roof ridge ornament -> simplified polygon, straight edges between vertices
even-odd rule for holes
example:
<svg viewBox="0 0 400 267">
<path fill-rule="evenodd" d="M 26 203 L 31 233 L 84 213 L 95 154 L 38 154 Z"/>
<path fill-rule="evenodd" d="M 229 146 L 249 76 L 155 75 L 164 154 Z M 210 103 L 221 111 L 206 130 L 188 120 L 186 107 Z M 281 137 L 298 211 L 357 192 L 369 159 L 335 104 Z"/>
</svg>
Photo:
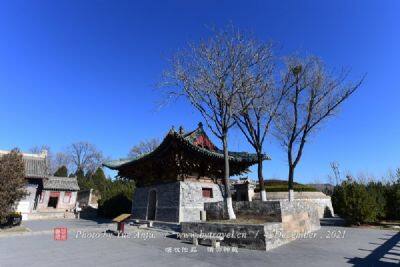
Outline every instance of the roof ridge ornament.
<svg viewBox="0 0 400 267">
<path fill-rule="evenodd" d="M 179 134 L 182 135 L 184 134 L 184 130 L 183 126 L 180 126 L 179 129 Z"/>
<path fill-rule="evenodd" d="M 198 123 L 198 128 L 204 129 L 203 128 L 203 123 L 201 122 Z"/>
<path fill-rule="evenodd" d="M 173 124 L 171 128 L 168 133 L 169 134 L 174 134 L 175 132 L 174 126 Z"/>
</svg>

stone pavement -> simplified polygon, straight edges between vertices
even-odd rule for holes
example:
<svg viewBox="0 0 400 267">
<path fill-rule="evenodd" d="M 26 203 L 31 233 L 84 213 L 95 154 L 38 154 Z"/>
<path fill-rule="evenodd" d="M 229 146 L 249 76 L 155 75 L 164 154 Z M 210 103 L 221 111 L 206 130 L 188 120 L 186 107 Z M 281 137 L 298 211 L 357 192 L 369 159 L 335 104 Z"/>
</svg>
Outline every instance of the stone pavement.
<svg viewBox="0 0 400 267">
<path fill-rule="evenodd" d="M 36 231 L 51 230 L 56 227 L 79 228 L 77 229 L 84 228 L 88 228 L 93 227 L 97 228 L 102 227 L 107 227 L 111 220 L 99 219 L 98 221 L 81 219 L 54 219 L 52 220 L 41 220 L 23 221 L 22 225 L 28 228 L 32 231 Z"/>
<path fill-rule="evenodd" d="M 64 220 L 29 224 L 35 229 L 43 234 L 5 237 L 0 238 L 0 266 L 84 266 L 200 266 L 365 266 L 398 266 L 400 258 L 400 234 L 394 231 L 326 226 L 306 239 L 297 240 L 267 252 L 240 249 L 236 252 L 230 248 L 220 251 L 209 251 L 209 247 L 199 246 L 195 252 L 191 245 L 167 236 L 164 232 L 144 230 L 139 230 L 132 232 L 129 238 L 118 238 L 114 236 L 102 233 L 97 223 L 83 221 L 79 222 L 70 221 L 68 223 Z M 55 241 L 50 228 L 43 232 L 48 227 L 67 225 L 78 230 L 69 230 L 67 241 Z"/>
</svg>

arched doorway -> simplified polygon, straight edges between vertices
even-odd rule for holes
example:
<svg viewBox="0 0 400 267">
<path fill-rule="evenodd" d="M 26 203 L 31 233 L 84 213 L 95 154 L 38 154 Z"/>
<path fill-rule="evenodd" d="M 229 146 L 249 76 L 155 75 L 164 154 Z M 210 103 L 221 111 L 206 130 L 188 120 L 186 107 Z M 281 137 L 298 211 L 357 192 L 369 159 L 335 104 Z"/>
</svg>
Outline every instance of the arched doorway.
<svg viewBox="0 0 400 267">
<path fill-rule="evenodd" d="M 157 199 L 157 195 L 155 190 L 151 190 L 149 193 L 148 202 L 147 216 L 147 220 L 155 220 L 156 214 Z"/>
</svg>

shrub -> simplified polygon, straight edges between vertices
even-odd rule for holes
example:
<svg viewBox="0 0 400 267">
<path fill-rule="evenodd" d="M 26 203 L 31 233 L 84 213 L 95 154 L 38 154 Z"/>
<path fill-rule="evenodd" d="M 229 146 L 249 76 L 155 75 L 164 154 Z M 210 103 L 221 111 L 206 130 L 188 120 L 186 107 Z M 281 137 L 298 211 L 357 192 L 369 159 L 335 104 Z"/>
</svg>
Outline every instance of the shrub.
<svg viewBox="0 0 400 267">
<path fill-rule="evenodd" d="M 26 192 L 24 188 L 25 182 L 25 173 L 24 164 L 22 160 L 22 156 L 18 150 L 14 149 L 8 154 L 4 155 L 0 157 L 0 221 L 6 220 L 9 215 L 15 208 L 15 204 L 25 196 L 26 196 Z"/>
<path fill-rule="evenodd" d="M 386 209 L 387 218 L 389 219 L 396 220 L 400 220 L 400 171 L 398 174 L 399 177 L 398 180 L 390 184 L 386 191 L 386 198 L 387 202 Z"/>
<path fill-rule="evenodd" d="M 103 217 L 112 218 L 117 216 L 123 213 L 131 213 L 132 201 L 132 196 L 134 188 L 134 184 L 132 181 L 128 181 L 119 179 L 120 180 L 115 180 L 110 182 L 107 187 L 102 194 L 99 201 L 99 205 L 98 214 Z"/>
<path fill-rule="evenodd" d="M 332 197 L 332 200 L 335 211 L 342 217 L 350 224 L 354 224 L 369 223 L 377 221 L 378 217 L 382 214 L 378 204 L 377 203 L 377 197 L 370 193 L 376 189 L 371 186 L 369 193 L 365 184 L 359 183 L 351 181 L 344 181 L 339 186 L 335 186 Z"/>
<path fill-rule="evenodd" d="M 266 192 L 283 192 L 288 191 L 288 182 L 283 180 L 266 180 L 265 183 L 265 188 Z M 301 184 L 297 183 L 294 183 L 294 191 L 303 192 L 312 192 L 319 191 L 314 188 L 314 187 Z M 255 192 L 259 192 L 260 190 L 258 184 L 256 188 L 255 187 Z"/>
<path fill-rule="evenodd" d="M 366 187 L 367 191 L 374 200 L 375 202 L 374 210 L 375 208 L 376 212 L 377 219 L 382 219 L 386 218 L 386 201 L 387 203 L 386 196 L 387 186 L 380 182 L 369 182 Z"/>
<path fill-rule="evenodd" d="M 68 175 L 68 170 L 66 166 L 64 165 L 60 167 L 59 167 L 53 175 L 57 177 L 67 177 Z"/>
</svg>

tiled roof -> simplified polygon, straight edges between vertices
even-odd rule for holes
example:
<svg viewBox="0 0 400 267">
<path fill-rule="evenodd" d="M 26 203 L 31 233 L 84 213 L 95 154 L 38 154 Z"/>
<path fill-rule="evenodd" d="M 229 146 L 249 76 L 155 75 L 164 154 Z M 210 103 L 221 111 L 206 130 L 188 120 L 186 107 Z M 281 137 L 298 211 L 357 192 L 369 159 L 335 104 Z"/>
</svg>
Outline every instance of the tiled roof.
<svg viewBox="0 0 400 267">
<path fill-rule="evenodd" d="M 41 178 L 46 177 L 48 174 L 48 170 L 47 165 L 46 158 L 33 157 L 27 156 L 23 156 L 23 161 L 25 165 L 25 171 L 26 177 Z"/>
<path fill-rule="evenodd" d="M 123 166 L 128 165 L 136 161 L 152 157 L 166 142 L 170 142 L 171 139 L 175 139 L 182 145 L 187 147 L 188 149 L 195 150 L 196 152 L 208 157 L 213 158 L 224 159 L 223 151 L 217 148 L 214 144 L 210 143 L 209 142 L 208 147 L 212 147 L 212 150 L 205 147 L 200 146 L 195 142 L 199 136 L 203 136 L 210 142 L 206 134 L 203 129 L 201 124 L 199 124 L 199 127 L 195 130 L 187 134 L 184 134 L 171 129 L 160 145 L 153 151 L 149 153 L 141 155 L 135 158 L 122 159 L 106 162 L 103 165 L 109 168 L 114 169 L 118 169 Z M 257 163 L 257 155 L 253 153 L 241 152 L 234 152 L 228 151 L 229 161 L 234 162 L 245 162 L 251 164 Z M 268 160 L 270 159 L 267 155 L 263 155 L 263 160 Z"/>
<path fill-rule="evenodd" d="M 43 182 L 43 189 L 46 190 L 59 190 L 74 191 L 78 191 L 79 189 L 78 182 L 76 177 L 59 177 L 49 176 L 48 179 L 44 179 Z"/>
<path fill-rule="evenodd" d="M 25 171 L 25 176 L 28 178 L 44 178 L 48 176 L 49 174 L 49 170 L 48 170 L 46 154 L 34 154 L 22 153 L 23 156 L 22 159 L 24 163 Z M 3 155 L 10 153 L 10 151 L 8 151 L 0 150 L 0 157 Z"/>
</svg>

